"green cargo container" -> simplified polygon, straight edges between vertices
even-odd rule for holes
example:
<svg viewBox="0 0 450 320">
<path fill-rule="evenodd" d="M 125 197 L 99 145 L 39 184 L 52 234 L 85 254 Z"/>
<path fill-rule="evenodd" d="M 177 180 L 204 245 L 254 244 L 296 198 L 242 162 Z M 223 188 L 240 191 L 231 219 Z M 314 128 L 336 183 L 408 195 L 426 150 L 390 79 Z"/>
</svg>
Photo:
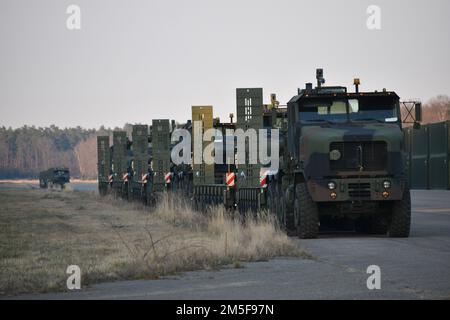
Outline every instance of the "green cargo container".
<svg viewBox="0 0 450 320">
<path fill-rule="evenodd" d="M 412 129 L 411 166 L 411 184 L 414 189 L 428 189 L 428 126 L 421 126 L 421 129 Z"/>
<path fill-rule="evenodd" d="M 429 152 L 428 169 L 429 167 L 428 176 L 429 174 L 428 189 L 449 189 L 449 168 L 448 164 L 449 156 L 449 137 L 448 122 L 442 122 L 440 123 L 428 124 Z"/>
<path fill-rule="evenodd" d="M 450 155 L 450 138 L 449 121 L 422 125 L 420 129 L 405 128 L 405 141 L 406 163 L 409 181 L 412 189 L 450 189 L 450 169 L 449 165 Z"/>
</svg>

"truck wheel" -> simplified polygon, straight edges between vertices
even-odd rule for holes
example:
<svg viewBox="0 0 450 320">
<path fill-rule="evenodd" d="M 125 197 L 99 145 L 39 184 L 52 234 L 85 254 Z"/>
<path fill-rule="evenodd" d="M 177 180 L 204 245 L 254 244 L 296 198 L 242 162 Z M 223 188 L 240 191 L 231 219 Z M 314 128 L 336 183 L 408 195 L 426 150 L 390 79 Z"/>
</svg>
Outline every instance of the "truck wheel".
<svg viewBox="0 0 450 320">
<path fill-rule="evenodd" d="M 267 205 L 269 213 L 275 215 L 276 213 L 274 207 L 275 209 L 274 202 L 275 199 L 274 194 L 273 186 L 274 185 L 270 184 L 267 191 L 268 192 L 267 197 Z"/>
<path fill-rule="evenodd" d="M 285 226 L 288 233 L 289 235 L 292 231 L 293 232 L 295 233 L 296 227 L 294 213 L 287 210 L 287 208 L 286 207 L 285 216 Z"/>
<path fill-rule="evenodd" d="M 319 217 L 317 204 L 313 201 L 308 191 L 305 183 L 296 184 L 295 191 L 294 214 L 298 237 L 303 238 L 301 239 L 316 238 L 319 230 Z"/>
<path fill-rule="evenodd" d="M 388 232 L 389 237 L 408 237 L 410 233 L 411 213 L 411 205 L 410 192 L 409 188 L 405 188 L 402 200 L 396 201 L 393 206 L 392 211 L 391 219 Z"/>
<path fill-rule="evenodd" d="M 277 196 L 275 188 L 272 188 L 271 193 L 271 213 L 275 216 L 277 216 Z"/>
<path fill-rule="evenodd" d="M 281 221 L 283 220 L 282 203 L 282 193 L 281 195 L 280 190 L 277 185 L 277 189 L 275 193 L 276 197 L 276 215 L 279 221 Z"/>
<path fill-rule="evenodd" d="M 146 185 L 142 185 L 142 188 L 138 191 L 140 191 L 140 193 L 139 197 L 143 205 L 147 205 L 147 190 Z"/>
<path fill-rule="evenodd" d="M 283 219 L 280 225 L 281 225 L 282 230 L 286 232 L 288 236 L 294 236 L 296 235 L 296 231 L 293 212 L 289 212 L 286 203 L 286 201 L 282 201 L 282 205 L 281 203 L 282 209 Z"/>
<path fill-rule="evenodd" d="M 291 236 L 296 235 L 296 227 L 294 213 L 292 210 L 293 205 L 289 206 L 288 206 L 287 202 L 290 200 L 286 193 L 287 193 L 287 189 L 283 194 L 282 208 L 283 216 L 283 227 L 287 234 Z M 291 210 L 288 209 L 290 208 Z"/>
<path fill-rule="evenodd" d="M 283 201 L 281 201 L 280 211 L 281 210 L 278 220 L 279 224 L 281 230 L 286 231 L 286 209 L 285 202 Z"/>
</svg>

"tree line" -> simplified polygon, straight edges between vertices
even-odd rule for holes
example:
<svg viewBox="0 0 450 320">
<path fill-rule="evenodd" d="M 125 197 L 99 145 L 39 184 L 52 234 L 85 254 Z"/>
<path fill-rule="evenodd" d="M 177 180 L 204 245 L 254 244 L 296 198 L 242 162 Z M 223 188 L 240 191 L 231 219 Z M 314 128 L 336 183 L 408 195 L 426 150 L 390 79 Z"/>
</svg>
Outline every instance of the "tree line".
<svg viewBox="0 0 450 320">
<path fill-rule="evenodd" d="M 422 119 L 421 123 L 425 124 L 432 123 L 441 122 L 445 121 L 450 120 L 450 97 L 446 95 L 439 95 L 432 98 L 426 102 L 422 106 Z M 403 121 L 407 116 L 408 112 L 402 106 L 401 110 L 402 116 Z M 413 124 L 408 123 L 404 126 L 409 126 Z"/>
<path fill-rule="evenodd" d="M 113 130 L 102 128 L 100 130 L 92 129 L 85 129 L 80 127 L 63 129 L 53 125 L 49 127 L 24 126 L 16 129 L 0 127 L 0 179 L 27 178 L 34 178 L 38 177 L 40 171 L 45 170 L 51 167 L 60 166 L 69 167 L 72 176 L 87 179 L 96 177 L 96 135 L 101 131 L 105 133 Z"/>
</svg>

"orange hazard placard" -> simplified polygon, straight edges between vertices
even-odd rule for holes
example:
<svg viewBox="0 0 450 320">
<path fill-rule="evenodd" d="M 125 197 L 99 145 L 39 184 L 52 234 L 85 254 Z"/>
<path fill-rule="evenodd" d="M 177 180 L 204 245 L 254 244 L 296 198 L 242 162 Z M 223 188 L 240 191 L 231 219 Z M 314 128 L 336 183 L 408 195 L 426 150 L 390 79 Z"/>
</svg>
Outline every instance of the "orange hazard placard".
<svg viewBox="0 0 450 320">
<path fill-rule="evenodd" d="M 260 178 L 260 187 L 263 188 L 267 187 L 267 176 L 266 174 L 262 174 L 262 176 Z"/>
<path fill-rule="evenodd" d="M 232 173 L 226 173 L 226 185 L 230 187 L 235 185 L 235 173 L 231 172 Z"/>
<path fill-rule="evenodd" d="M 165 183 L 168 184 L 171 182 L 171 173 L 167 173 L 165 176 Z"/>
</svg>

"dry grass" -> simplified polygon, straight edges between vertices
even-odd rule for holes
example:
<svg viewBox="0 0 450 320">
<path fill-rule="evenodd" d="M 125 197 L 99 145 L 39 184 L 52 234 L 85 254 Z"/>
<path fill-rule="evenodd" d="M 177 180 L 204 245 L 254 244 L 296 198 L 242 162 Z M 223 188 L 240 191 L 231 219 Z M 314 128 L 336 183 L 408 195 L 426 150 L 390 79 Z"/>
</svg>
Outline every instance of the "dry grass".
<svg viewBox="0 0 450 320">
<path fill-rule="evenodd" d="M 66 190 L 0 190 L 0 295 L 28 292 L 66 291 L 66 266 L 74 264 L 80 266 L 82 273 L 82 286 L 101 281 L 146 278 L 151 279 L 188 270 L 209 269 L 228 264 L 237 268 L 242 266 L 242 261 L 261 261 L 277 256 L 298 256 L 302 254 L 296 245 L 282 232 L 278 229 L 272 217 L 261 215 L 256 219 L 252 217 L 232 217 L 218 207 L 205 215 L 194 212 L 180 198 L 164 198 L 154 210 L 110 198 L 100 198 L 93 192 Z"/>
</svg>

